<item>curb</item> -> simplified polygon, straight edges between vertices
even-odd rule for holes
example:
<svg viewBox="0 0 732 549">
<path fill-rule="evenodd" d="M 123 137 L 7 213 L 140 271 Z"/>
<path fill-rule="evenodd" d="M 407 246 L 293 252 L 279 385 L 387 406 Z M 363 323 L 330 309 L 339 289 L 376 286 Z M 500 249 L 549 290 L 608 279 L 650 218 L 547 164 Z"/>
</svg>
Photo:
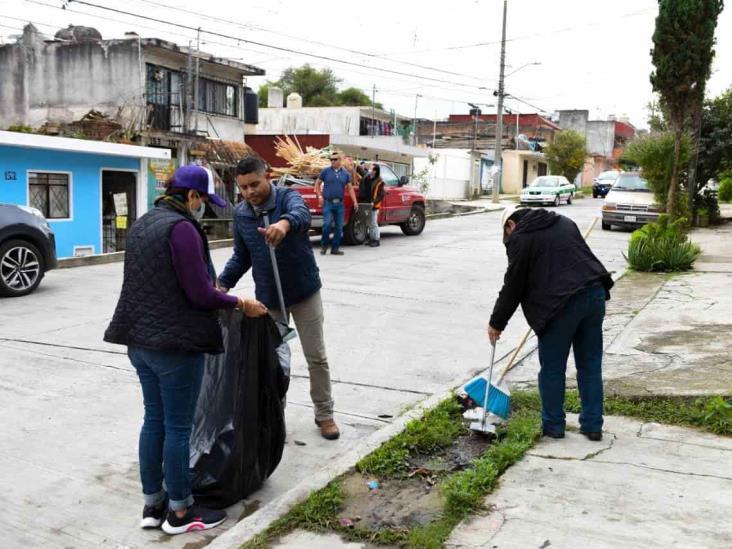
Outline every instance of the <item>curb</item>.
<svg viewBox="0 0 732 549">
<path fill-rule="evenodd" d="M 63 258 L 58 260 L 58 268 L 61 269 L 87 266 L 102 265 L 120 262 L 124 262 L 125 252 L 115 252 L 113 253 L 101 254 L 82 257 L 75 257 Z M 426 218 L 432 220 L 454 217 L 461 217 L 494 212 L 499 209 L 478 208 L 474 211 L 450 213 L 427 214 Z M 234 242 L 233 238 L 210 241 L 209 244 L 210 250 L 232 247 Z"/>
<path fill-rule="evenodd" d="M 101 265 L 115 263 L 124 261 L 125 252 L 110 253 L 81 257 L 62 258 L 58 260 L 58 268 L 61 269 L 88 266 Z M 224 239 L 209 242 L 209 249 L 217 249 L 231 247 L 233 246 L 233 239 Z"/>
</svg>

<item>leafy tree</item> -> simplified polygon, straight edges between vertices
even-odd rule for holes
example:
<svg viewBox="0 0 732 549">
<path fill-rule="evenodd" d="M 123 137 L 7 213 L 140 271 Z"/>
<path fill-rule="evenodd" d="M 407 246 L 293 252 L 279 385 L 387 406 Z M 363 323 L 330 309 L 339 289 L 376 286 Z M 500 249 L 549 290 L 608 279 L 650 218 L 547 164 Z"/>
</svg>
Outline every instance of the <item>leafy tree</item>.
<svg viewBox="0 0 732 549">
<path fill-rule="evenodd" d="M 647 122 L 651 132 L 663 132 L 668 130 L 668 125 L 666 121 L 665 116 L 661 107 L 657 101 L 651 101 L 645 106 L 649 114 Z"/>
<path fill-rule="evenodd" d="M 712 177 L 719 179 L 721 174 L 726 171 L 732 170 L 732 88 L 718 97 L 706 102 L 702 114 L 701 134 L 699 144 L 699 154 L 697 171 L 700 184 L 704 183 Z"/>
<path fill-rule="evenodd" d="M 639 137 L 632 141 L 626 148 L 622 159 L 624 163 L 629 163 L 641 168 L 644 178 L 648 180 L 649 185 L 653 191 L 656 202 L 663 210 L 667 210 L 667 201 L 673 168 L 675 145 L 675 138 L 672 132 L 662 132 Z M 681 143 L 679 162 L 683 163 L 689 160 L 690 147 L 688 137 L 683 137 Z"/>
<path fill-rule="evenodd" d="M 654 91 L 658 92 L 674 137 L 673 161 L 667 200 L 667 210 L 673 219 L 678 217 L 678 194 L 681 165 L 681 150 L 685 126 L 695 106 L 703 100 L 706 82 L 710 76 L 712 60 L 714 56 L 714 37 L 718 16 L 723 8 L 723 0 L 659 0 L 659 8 L 653 40 L 654 46 L 651 53 L 655 69 L 650 78 Z"/>
<path fill-rule="evenodd" d="M 573 182 L 578 174 L 583 170 L 584 165 L 587 154 L 586 138 L 578 132 L 571 130 L 565 130 L 558 133 L 554 142 L 545 148 L 544 152 L 551 171 L 554 174 L 565 176 L 569 181 Z"/>
<path fill-rule="evenodd" d="M 337 106 L 371 106 L 372 102 L 368 95 L 356 88 L 351 87 L 339 92 L 338 87 L 341 81 L 330 68 L 319 70 L 307 64 L 300 67 L 291 67 L 285 70 L 277 81 L 269 81 L 261 86 L 258 91 L 260 107 L 266 107 L 269 87 L 277 87 L 283 90 L 285 98 L 291 93 L 295 92 L 302 96 L 303 106 L 310 107 Z M 383 108 L 377 102 L 376 108 Z"/>
<path fill-rule="evenodd" d="M 358 88 L 351 87 L 341 91 L 338 93 L 337 98 L 338 104 L 342 106 L 364 106 L 368 107 L 372 106 L 372 99 Z M 377 102 L 374 106 L 378 109 L 383 109 L 383 105 Z"/>
</svg>

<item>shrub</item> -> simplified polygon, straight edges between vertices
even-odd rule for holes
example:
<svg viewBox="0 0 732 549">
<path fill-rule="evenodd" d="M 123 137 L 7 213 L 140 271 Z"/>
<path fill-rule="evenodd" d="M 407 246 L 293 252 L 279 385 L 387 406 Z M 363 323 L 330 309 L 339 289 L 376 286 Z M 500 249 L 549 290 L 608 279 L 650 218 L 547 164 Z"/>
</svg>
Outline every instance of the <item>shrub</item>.
<svg viewBox="0 0 732 549">
<path fill-rule="evenodd" d="M 674 143 L 674 137 L 672 133 L 667 132 L 638 137 L 626 147 L 622 161 L 639 166 L 642 170 L 643 177 L 647 179 L 650 187 L 654 194 L 655 202 L 662 208 L 666 208 L 673 163 Z M 690 147 L 688 138 L 684 138 L 681 143 L 681 155 L 680 162 L 683 164 L 687 162 L 690 154 Z M 679 205 L 684 198 L 683 193 L 679 193 Z"/>
<path fill-rule="evenodd" d="M 649 224 L 634 232 L 629 243 L 628 254 L 626 258 L 632 268 L 639 271 L 650 272 L 672 272 L 689 270 L 700 253 L 699 247 L 688 240 L 684 227 L 687 219 L 682 218 L 672 223 L 667 215 L 661 215 L 656 223 Z"/>
<path fill-rule="evenodd" d="M 732 175 L 721 178 L 718 193 L 718 199 L 723 202 L 728 202 L 732 201 Z"/>
<path fill-rule="evenodd" d="M 694 207 L 697 215 L 702 216 L 707 215 L 711 224 L 717 224 L 721 222 L 721 214 L 719 208 L 719 203 L 717 198 L 713 192 L 708 189 L 704 189 L 696 195 Z"/>
</svg>

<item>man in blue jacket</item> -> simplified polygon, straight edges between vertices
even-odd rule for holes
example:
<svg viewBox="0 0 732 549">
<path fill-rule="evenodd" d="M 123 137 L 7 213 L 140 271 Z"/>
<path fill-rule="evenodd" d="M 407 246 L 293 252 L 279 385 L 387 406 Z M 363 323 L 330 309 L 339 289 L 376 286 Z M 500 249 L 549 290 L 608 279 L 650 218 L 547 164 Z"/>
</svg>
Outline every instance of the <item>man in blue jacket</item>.
<svg viewBox="0 0 732 549">
<path fill-rule="evenodd" d="M 308 234 L 311 221 L 310 212 L 300 194 L 293 190 L 272 185 L 266 178 L 266 164 L 259 156 L 249 156 L 237 165 L 237 184 L 244 199 L 237 207 L 234 214 L 234 253 L 217 282 L 224 292 L 233 287 L 251 267 L 256 288 L 256 298 L 267 307 L 274 318 L 287 323 L 281 316 L 268 245 L 275 246 L 287 314 L 293 316 L 309 369 L 311 396 L 315 411 L 315 421 L 325 439 L 336 440 L 340 434 L 333 417 L 333 405 L 330 376 L 323 331 L 324 316 L 320 291 L 322 285 Z M 262 215 L 267 214 L 272 225 L 265 229 Z"/>
</svg>

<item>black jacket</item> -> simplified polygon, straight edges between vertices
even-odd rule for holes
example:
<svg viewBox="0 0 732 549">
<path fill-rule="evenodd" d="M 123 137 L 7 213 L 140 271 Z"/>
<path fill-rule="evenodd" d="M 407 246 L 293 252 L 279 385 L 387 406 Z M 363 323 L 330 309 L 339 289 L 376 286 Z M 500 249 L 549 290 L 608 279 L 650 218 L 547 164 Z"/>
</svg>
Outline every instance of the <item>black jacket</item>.
<svg viewBox="0 0 732 549">
<path fill-rule="evenodd" d="M 216 311 L 197 309 L 190 303 L 178 281 L 173 265 L 169 237 L 174 225 L 183 220 L 190 220 L 198 230 L 204 245 L 205 262 L 211 264 L 206 236 L 192 217 L 174 208 L 164 201 L 159 201 L 154 209 L 144 215 L 132 225 L 128 235 L 124 266 L 124 275 L 121 293 L 113 318 L 103 337 L 107 342 L 153 350 L 202 353 L 223 353 L 222 334 Z"/>
<path fill-rule="evenodd" d="M 506 243 L 509 264 L 505 276 L 504 282 L 490 320 L 491 327 L 503 331 L 519 304 L 531 328 L 540 336 L 551 321 L 571 296 L 581 290 L 600 283 L 605 287 L 607 300 L 613 284 L 611 276 L 587 245 L 575 223 L 568 218 L 542 209 L 537 209 L 529 212 L 521 219 Z"/>
<path fill-rule="evenodd" d="M 373 179 L 370 174 L 366 174 L 362 179 L 359 185 L 358 194 L 358 199 L 359 203 L 370 203 L 372 200 L 372 189 Z"/>
</svg>

